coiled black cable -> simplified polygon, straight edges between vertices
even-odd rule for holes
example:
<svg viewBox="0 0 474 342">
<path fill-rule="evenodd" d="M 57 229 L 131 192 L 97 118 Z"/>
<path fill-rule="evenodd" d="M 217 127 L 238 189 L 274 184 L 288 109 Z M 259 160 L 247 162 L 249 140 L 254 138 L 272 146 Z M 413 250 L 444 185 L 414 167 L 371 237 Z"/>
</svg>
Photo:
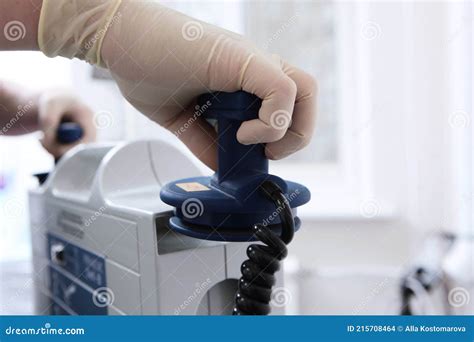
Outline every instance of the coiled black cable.
<svg viewBox="0 0 474 342">
<path fill-rule="evenodd" d="M 271 181 L 266 181 L 261 185 L 261 189 L 265 196 L 274 202 L 281 221 L 281 236 L 277 235 L 266 226 L 259 224 L 253 225 L 254 237 L 266 245 L 252 244 L 247 248 L 247 255 L 249 259 L 244 261 L 241 266 L 241 270 L 242 276 L 239 281 L 238 288 L 235 298 L 235 305 L 233 311 L 233 315 L 268 315 L 271 309 L 270 305 L 272 289 L 276 281 L 275 273 L 279 270 L 281 261 L 286 257 L 288 253 L 286 245 L 293 239 L 294 233 L 294 218 L 288 201 L 277 184 Z"/>
</svg>

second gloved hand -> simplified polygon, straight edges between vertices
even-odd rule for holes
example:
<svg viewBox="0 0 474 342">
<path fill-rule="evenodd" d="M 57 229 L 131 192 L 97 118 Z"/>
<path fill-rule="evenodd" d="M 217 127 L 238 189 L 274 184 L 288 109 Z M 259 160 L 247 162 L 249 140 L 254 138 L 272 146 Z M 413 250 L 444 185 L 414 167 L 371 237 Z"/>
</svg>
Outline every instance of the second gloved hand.
<svg viewBox="0 0 474 342">
<path fill-rule="evenodd" d="M 194 19 L 152 1 L 88 0 L 43 0 L 39 32 L 39 44 L 43 52 L 50 56 L 60 55 L 71 58 L 76 57 L 109 69 L 126 99 L 141 112 L 176 134 L 196 156 L 213 169 L 217 167 L 216 132 L 205 120 L 195 113 L 195 100 L 198 95 L 212 91 L 232 92 L 242 90 L 255 94 L 263 100 L 258 119 L 243 122 L 236 136 L 242 144 L 266 143 L 266 154 L 271 159 L 279 159 L 300 149 L 307 145 L 313 133 L 316 114 L 316 83 L 311 76 L 281 60 L 278 56 L 268 56 L 260 51 L 251 43 L 236 34 Z"/>
<path fill-rule="evenodd" d="M 86 143 L 95 141 L 96 135 L 96 129 L 93 118 L 93 112 L 74 95 L 66 91 L 58 90 L 59 91 L 50 90 L 42 93 L 38 99 L 38 115 L 39 127 L 43 134 L 41 141 L 44 148 L 56 158 L 60 158 L 70 149 L 74 146 L 81 143 Z M 60 124 L 64 120 L 76 123 L 83 129 L 83 137 L 78 141 L 72 144 L 61 144 L 57 139 L 57 131 Z"/>
</svg>

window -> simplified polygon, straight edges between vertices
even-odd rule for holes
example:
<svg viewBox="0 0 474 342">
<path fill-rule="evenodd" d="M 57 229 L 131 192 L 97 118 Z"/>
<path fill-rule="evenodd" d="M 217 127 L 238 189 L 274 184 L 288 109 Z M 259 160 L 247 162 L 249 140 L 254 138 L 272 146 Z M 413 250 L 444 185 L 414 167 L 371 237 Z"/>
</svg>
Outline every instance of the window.
<svg viewBox="0 0 474 342">
<path fill-rule="evenodd" d="M 304 70 L 318 79 L 320 87 L 320 93 L 318 107 L 318 117 L 317 132 L 308 147 L 286 159 L 287 162 L 336 162 L 338 158 L 337 151 L 337 119 L 338 115 L 337 96 L 337 63 L 335 47 L 336 43 L 335 10 L 332 2 L 306 1 L 293 1 L 271 3 L 252 1 L 244 3 L 245 35 L 269 53 L 275 53 L 279 55 L 290 63 Z"/>
</svg>

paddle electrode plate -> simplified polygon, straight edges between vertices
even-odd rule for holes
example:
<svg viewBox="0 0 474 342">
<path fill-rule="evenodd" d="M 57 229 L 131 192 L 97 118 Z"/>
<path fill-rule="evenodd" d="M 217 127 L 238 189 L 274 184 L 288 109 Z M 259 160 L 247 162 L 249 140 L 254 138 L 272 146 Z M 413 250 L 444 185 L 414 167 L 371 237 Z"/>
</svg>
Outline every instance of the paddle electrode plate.
<svg viewBox="0 0 474 342">
<path fill-rule="evenodd" d="M 176 208 L 175 215 L 169 222 L 171 229 L 186 235 L 202 239 L 220 241 L 253 241 L 252 225 L 260 223 L 279 233 L 281 229 L 279 212 L 274 203 L 263 194 L 260 185 L 267 180 L 271 180 L 279 186 L 290 204 L 295 220 L 295 229 L 299 229 L 300 221 L 296 216 L 296 208 L 310 201 L 310 191 L 300 184 L 284 180 L 276 176 L 268 174 L 268 161 L 265 156 L 264 144 L 244 145 L 237 141 L 236 134 L 242 122 L 257 118 L 261 103 L 260 98 L 242 91 L 232 93 L 223 92 L 206 94 L 199 97 L 197 111 L 207 119 L 216 121 L 218 130 L 218 171 L 211 177 L 199 177 L 184 179 L 169 183 L 162 188 L 160 196 L 164 202 Z"/>
</svg>

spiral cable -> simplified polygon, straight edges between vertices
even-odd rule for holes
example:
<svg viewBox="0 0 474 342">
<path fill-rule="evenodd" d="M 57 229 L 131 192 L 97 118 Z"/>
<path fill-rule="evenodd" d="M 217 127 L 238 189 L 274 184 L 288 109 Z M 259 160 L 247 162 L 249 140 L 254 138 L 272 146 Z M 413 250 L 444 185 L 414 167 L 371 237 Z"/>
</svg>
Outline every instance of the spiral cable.
<svg viewBox="0 0 474 342">
<path fill-rule="evenodd" d="M 233 315 L 268 315 L 271 310 L 270 303 L 271 299 L 272 289 L 276 282 L 275 274 L 281 267 L 281 261 L 287 256 L 288 252 L 286 245 L 293 239 L 295 227 L 293 215 L 288 201 L 277 184 L 271 181 L 265 181 L 261 186 L 262 191 L 266 197 L 273 201 L 275 205 L 281 221 L 281 236 L 279 236 L 267 227 L 260 224 L 255 224 L 252 228 L 255 239 L 260 241 L 265 245 L 259 244 L 250 244 L 246 252 L 248 259 L 243 262 L 241 266 L 242 277 L 239 279 L 238 288 L 235 298 L 235 305 L 233 311 Z"/>
</svg>

